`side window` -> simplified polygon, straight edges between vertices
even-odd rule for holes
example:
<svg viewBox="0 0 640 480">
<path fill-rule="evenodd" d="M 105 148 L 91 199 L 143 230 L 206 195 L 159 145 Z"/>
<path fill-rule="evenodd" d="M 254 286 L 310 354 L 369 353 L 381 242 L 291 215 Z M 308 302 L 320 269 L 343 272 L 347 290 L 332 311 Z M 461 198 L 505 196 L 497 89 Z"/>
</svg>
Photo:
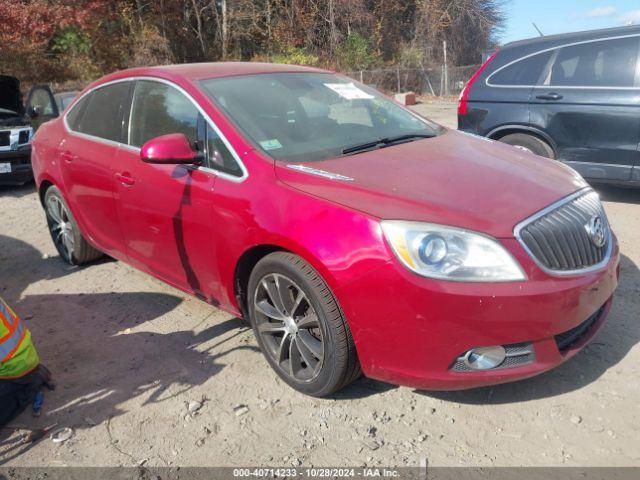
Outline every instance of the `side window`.
<svg viewBox="0 0 640 480">
<path fill-rule="evenodd" d="M 199 112 L 193 103 L 175 88 L 160 82 L 142 80 L 137 82 L 132 103 L 129 130 L 129 144 L 136 147 L 140 147 L 150 139 L 167 134 L 176 133 L 184 133 L 194 144 L 197 139 L 197 123 Z"/>
<path fill-rule="evenodd" d="M 37 87 L 33 89 L 33 90 L 29 99 L 29 105 L 33 108 L 37 108 L 40 115 L 54 115 L 55 113 L 53 100 L 50 91 L 45 88 Z"/>
<path fill-rule="evenodd" d="M 231 153 L 216 132 L 207 124 L 206 144 L 208 161 L 211 168 L 236 176 L 241 177 L 243 173 L 240 167 Z"/>
<path fill-rule="evenodd" d="M 67 123 L 70 129 L 74 131 L 79 131 L 80 123 L 82 119 L 88 105 L 91 99 L 92 93 L 89 93 L 79 100 L 68 113 L 66 117 Z"/>
<path fill-rule="evenodd" d="M 489 78 L 489 83 L 493 85 L 508 86 L 535 86 L 538 82 L 543 70 L 552 56 L 552 51 L 537 54 L 519 61 L 498 71 Z"/>
<path fill-rule="evenodd" d="M 91 95 L 82 117 L 79 122 L 77 130 L 82 133 L 109 140 L 119 142 L 121 141 L 122 127 L 122 110 L 123 104 L 126 100 L 130 86 L 130 82 L 125 81 L 102 87 L 97 88 Z M 74 109 L 75 110 L 81 105 L 77 105 Z"/>
<path fill-rule="evenodd" d="M 620 39 L 586 43 L 578 45 L 563 47 L 560 51 L 552 69 L 550 82 L 550 86 L 601 87 L 634 87 L 639 40 L 637 36 Z"/>
</svg>

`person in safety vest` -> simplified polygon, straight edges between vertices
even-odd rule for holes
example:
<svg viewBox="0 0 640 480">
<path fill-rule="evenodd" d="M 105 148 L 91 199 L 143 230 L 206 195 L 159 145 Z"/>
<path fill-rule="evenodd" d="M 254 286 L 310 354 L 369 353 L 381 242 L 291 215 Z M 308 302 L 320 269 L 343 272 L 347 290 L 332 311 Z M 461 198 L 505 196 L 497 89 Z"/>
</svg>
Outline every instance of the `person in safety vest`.
<svg viewBox="0 0 640 480">
<path fill-rule="evenodd" d="M 38 354 L 32 342 L 30 333 L 17 314 L 0 298 L 0 426 L 4 425 L 13 419 L 32 403 L 37 393 L 43 385 L 51 386 L 51 374 L 40 362 Z"/>
</svg>

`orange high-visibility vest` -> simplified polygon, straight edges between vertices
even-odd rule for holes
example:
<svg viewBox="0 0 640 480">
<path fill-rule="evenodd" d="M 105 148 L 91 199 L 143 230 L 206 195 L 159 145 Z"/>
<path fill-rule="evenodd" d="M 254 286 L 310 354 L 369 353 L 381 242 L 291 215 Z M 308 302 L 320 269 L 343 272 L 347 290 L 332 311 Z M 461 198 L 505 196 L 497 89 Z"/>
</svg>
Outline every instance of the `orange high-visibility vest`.
<svg viewBox="0 0 640 480">
<path fill-rule="evenodd" d="M 24 325 L 18 315 L 0 298 L 0 380 L 7 379 L 13 379 L 21 377 L 30 372 L 38 366 L 39 362 L 39 358 L 36 350 L 32 342 L 30 332 Z"/>
</svg>

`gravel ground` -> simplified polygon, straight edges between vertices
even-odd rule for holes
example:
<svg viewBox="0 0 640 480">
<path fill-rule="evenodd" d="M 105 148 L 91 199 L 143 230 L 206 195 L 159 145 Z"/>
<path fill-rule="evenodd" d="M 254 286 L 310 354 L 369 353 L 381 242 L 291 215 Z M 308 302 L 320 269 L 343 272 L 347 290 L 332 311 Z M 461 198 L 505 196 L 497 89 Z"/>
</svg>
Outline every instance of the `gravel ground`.
<svg viewBox="0 0 640 480">
<path fill-rule="evenodd" d="M 232 317 L 122 264 L 106 260 L 86 268 L 69 268 L 56 255 L 45 227 L 44 216 L 32 186 L 0 189 L 0 294 L 27 320 L 45 364 L 55 373 L 58 389 L 47 393 L 41 418 L 25 413 L 11 425 L 17 429 L 0 431 L 0 463 L 16 466 L 194 466 L 279 465 L 330 466 L 361 465 L 416 466 L 426 457 L 430 465 L 451 466 L 640 466 L 640 383 L 640 314 L 640 190 L 599 189 L 621 243 L 623 276 L 609 320 L 589 347 L 559 368 L 535 378 L 496 387 L 456 393 L 429 393 L 362 379 L 333 398 L 323 400 L 308 398 L 290 389 L 270 371 L 244 321 Z M 57 446 L 47 438 L 29 449 L 17 443 L 22 429 L 43 427 L 54 423 L 75 429 L 73 438 Z M 455 105 L 419 105 L 416 109 L 450 125 L 455 124 Z"/>
</svg>

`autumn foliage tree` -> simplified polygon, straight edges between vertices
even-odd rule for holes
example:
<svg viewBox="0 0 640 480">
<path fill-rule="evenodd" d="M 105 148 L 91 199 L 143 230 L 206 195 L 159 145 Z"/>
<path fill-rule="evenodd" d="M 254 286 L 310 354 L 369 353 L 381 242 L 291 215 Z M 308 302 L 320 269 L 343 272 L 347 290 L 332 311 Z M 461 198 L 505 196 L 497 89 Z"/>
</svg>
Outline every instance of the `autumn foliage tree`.
<svg viewBox="0 0 640 480">
<path fill-rule="evenodd" d="M 26 82 L 40 82 L 74 80 L 86 81 L 112 70 L 140 65 L 225 60 L 260 60 L 312 64 L 344 70 L 364 69 L 389 64 L 434 65 L 441 61 L 443 39 L 448 41 L 450 58 L 454 64 L 479 63 L 484 52 L 490 48 L 502 23 L 502 0 L 136 0 L 1 0 L 0 5 L 0 71 L 20 76 Z"/>
<path fill-rule="evenodd" d="M 16 74 L 29 80 L 37 76 L 48 78 L 63 77 L 79 73 L 67 71 L 73 67 L 69 62 L 78 49 L 90 44 L 97 25 L 104 19 L 110 3 L 108 0 L 92 0 L 83 2 L 38 0 L 1 0 L 0 5 L 0 44 L 0 69 L 4 72 Z M 65 57 L 68 63 L 61 62 L 59 57 Z"/>
</svg>

